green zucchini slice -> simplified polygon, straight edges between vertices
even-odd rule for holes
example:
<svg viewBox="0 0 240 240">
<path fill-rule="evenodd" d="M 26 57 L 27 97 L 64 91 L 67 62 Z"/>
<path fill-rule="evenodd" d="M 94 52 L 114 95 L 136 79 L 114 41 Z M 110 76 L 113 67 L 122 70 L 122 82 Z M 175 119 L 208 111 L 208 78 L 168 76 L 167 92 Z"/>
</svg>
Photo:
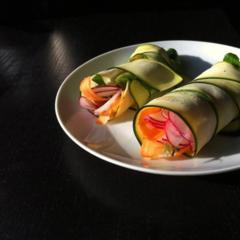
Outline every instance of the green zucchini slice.
<svg viewBox="0 0 240 240">
<path fill-rule="evenodd" d="M 150 91 L 146 88 L 137 80 L 132 80 L 130 83 L 130 93 L 134 100 L 137 105 L 138 108 L 142 107 L 143 105 L 147 103 L 150 97 Z"/>
<path fill-rule="evenodd" d="M 149 87 L 154 89 L 158 91 L 163 91 L 169 89 L 178 84 L 183 80 L 181 76 L 176 73 L 167 66 L 161 63 L 156 62 L 145 59 L 138 59 L 140 60 L 135 60 L 135 61 L 120 65 L 118 68 L 132 73 L 146 85 Z"/>
<path fill-rule="evenodd" d="M 221 62 L 219 62 L 213 65 L 212 67 L 205 71 L 196 78 L 197 80 L 200 79 L 218 78 L 219 79 L 228 79 L 238 81 L 240 81 L 240 71 L 233 65 L 227 62 L 223 61 Z"/>
<path fill-rule="evenodd" d="M 217 133 L 220 131 L 227 125 L 235 118 L 238 116 L 238 108 L 232 98 L 223 89 L 211 84 L 209 84 L 206 82 L 193 82 L 175 90 L 176 91 L 195 91 L 206 96 L 212 103 L 214 107 L 216 110 L 218 117 L 218 122 Z M 227 112 L 228 114 L 225 113 Z"/>
</svg>

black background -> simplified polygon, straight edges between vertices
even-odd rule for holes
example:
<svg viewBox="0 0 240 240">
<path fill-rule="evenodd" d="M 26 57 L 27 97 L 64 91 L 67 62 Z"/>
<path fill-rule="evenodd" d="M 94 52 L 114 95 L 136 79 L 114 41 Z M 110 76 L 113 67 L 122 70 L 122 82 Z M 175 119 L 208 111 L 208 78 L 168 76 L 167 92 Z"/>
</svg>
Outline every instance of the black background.
<svg viewBox="0 0 240 240">
<path fill-rule="evenodd" d="M 126 45 L 142 42 L 172 39 L 184 39 L 210 41 L 228 44 L 240 47 L 239 26 L 235 12 L 236 8 L 213 2 L 207 3 L 182 1 L 177 3 L 165 2 L 118 2 L 109 4 L 104 2 L 88 2 L 85 6 L 80 2 L 76 5 L 70 1 L 43 1 L 36 3 L 9 1 L 1 6 L 0 25 L 0 177 L 0 239 L 25 239 L 179 239 L 237 239 L 240 232 L 240 194 L 239 171 L 212 176 L 192 177 L 175 177 L 150 175 L 125 169 L 112 165 L 94 157 L 82 150 L 69 140 L 58 125 L 54 111 L 54 101 L 57 90 L 64 78 L 75 68 L 87 60 L 103 52 Z"/>
</svg>

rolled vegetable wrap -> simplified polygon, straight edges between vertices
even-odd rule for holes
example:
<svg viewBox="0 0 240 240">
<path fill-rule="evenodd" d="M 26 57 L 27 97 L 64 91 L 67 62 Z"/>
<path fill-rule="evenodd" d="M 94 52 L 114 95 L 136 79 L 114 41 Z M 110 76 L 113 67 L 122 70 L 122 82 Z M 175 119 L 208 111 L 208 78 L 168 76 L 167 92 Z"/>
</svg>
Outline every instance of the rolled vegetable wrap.
<svg viewBox="0 0 240 240">
<path fill-rule="evenodd" d="M 148 101 L 150 100 L 152 95 L 172 88 L 182 81 L 182 77 L 173 70 L 179 68 L 179 59 L 177 53 L 173 48 L 166 51 L 158 46 L 150 44 L 143 44 L 145 45 L 140 45 L 130 57 L 129 62 L 98 73 L 83 79 L 80 84 L 80 90 L 81 94 L 80 101 L 80 105 L 92 113 L 98 118 L 96 122 L 103 124 L 107 123 L 108 121 L 117 117 L 126 111 L 130 107 L 140 108 Z"/>
<path fill-rule="evenodd" d="M 141 145 L 141 153 L 144 158 L 152 159 L 164 157 L 177 156 L 184 154 L 191 156 L 195 156 L 213 137 L 230 123 L 235 121 L 239 118 L 240 110 L 240 72 L 239 67 L 227 58 L 228 53 L 222 62 L 217 63 L 197 77 L 197 78 L 185 86 L 177 88 L 159 98 L 154 99 L 141 108 L 136 115 L 133 124 L 135 134 Z"/>
</svg>

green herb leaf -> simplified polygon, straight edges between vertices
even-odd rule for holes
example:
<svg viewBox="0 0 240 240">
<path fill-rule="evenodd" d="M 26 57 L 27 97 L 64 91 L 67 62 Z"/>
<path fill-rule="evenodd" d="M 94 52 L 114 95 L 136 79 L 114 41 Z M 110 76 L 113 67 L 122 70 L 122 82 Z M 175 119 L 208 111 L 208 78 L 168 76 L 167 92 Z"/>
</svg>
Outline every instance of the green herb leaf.
<svg viewBox="0 0 240 240">
<path fill-rule="evenodd" d="M 227 53 L 224 57 L 223 61 L 227 62 L 235 66 L 236 67 L 240 67 L 240 63 L 239 58 L 238 56 L 232 53 Z"/>
<path fill-rule="evenodd" d="M 120 85 L 120 86 L 125 88 L 126 85 L 128 81 L 130 81 L 136 78 L 133 74 L 127 72 L 127 73 L 120 74 L 115 80 L 116 84 Z"/>
<path fill-rule="evenodd" d="M 176 50 L 172 48 L 171 48 L 166 51 L 170 61 L 169 66 L 175 70 L 175 71 L 180 72 L 181 62 L 178 54 Z"/>
<path fill-rule="evenodd" d="M 172 48 L 171 48 L 167 50 L 167 53 L 169 57 L 170 58 L 174 60 L 178 58 L 178 54 L 176 50 Z"/>
<path fill-rule="evenodd" d="M 99 85 L 105 85 L 104 81 L 101 75 L 97 74 L 92 78 L 92 82 L 93 81 Z"/>
</svg>

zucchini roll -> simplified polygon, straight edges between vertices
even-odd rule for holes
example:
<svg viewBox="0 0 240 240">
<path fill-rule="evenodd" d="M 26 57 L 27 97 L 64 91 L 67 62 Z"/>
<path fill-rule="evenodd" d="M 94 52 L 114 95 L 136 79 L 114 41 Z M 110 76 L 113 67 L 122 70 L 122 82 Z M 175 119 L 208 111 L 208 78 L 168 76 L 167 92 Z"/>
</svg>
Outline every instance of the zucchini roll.
<svg viewBox="0 0 240 240">
<path fill-rule="evenodd" d="M 174 71 L 178 71 L 180 64 L 177 52 L 173 48 L 166 51 L 162 48 L 158 46 L 150 44 L 143 44 L 136 48 L 136 49 L 130 57 L 128 62 L 123 64 L 84 78 L 80 84 L 80 91 L 81 95 L 80 100 L 80 106 L 86 109 L 95 115 L 98 123 L 104 124 L 125 112 L 128 108 L 133 107 L 137 109 L 141 107 L 149 101 L 153 95 L 159 92 L 162 92 L 174 87 L 182 81 L 182 77 Z"/>
<path fill-rule="evenodd" d="M 154 99 L 141 108 L 136 115 L 134 121 L 134 132 L 141 145 L 141 155 L 145 158 L 152 159 L 164 157 L 180 156 L 183 154 L 193 157 L 219 132 L 232 122 L 233 123 L 239 118 L 240 110 L 240 71 L 238 57 L 230 53 L 224 57 L 224 61 L 217 63 L 186 85 L 175 89 L 162 97 Z"/>
</svg>

